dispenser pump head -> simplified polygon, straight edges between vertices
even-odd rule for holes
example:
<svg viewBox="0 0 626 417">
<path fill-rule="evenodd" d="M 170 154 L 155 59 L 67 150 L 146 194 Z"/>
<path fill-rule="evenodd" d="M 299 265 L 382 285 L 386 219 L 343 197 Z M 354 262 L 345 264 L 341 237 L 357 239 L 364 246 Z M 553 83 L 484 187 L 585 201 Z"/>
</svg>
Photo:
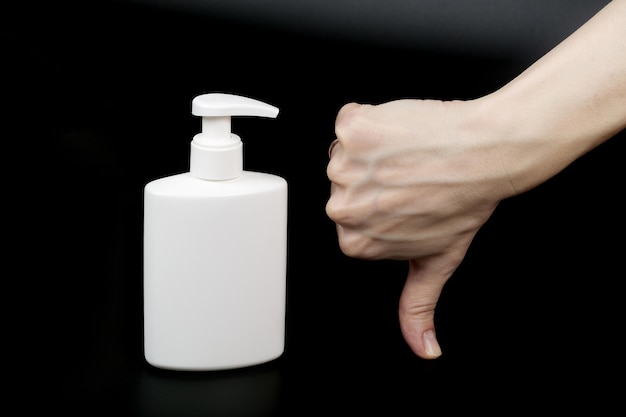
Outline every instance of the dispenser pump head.
<svg viewBox="0 0 626 417">
<path fill-rule="evenodd" d="M 190 171 L 193 176 L 209 180 L 224 180 L 236 178 L 243 172 L 243 147 L 239 136 L 231 132 L 231 116 L 253 116 L 274 118 L 278 115 L 279 109 L 266 103 L 250 98 L 238 95 L 219 93 L 210 93 L 197 96 L 192 101 L 192 115 L 202 116 L 202 132 L 195 135 L 191 143 L 190 164 Z"/>
</svg>

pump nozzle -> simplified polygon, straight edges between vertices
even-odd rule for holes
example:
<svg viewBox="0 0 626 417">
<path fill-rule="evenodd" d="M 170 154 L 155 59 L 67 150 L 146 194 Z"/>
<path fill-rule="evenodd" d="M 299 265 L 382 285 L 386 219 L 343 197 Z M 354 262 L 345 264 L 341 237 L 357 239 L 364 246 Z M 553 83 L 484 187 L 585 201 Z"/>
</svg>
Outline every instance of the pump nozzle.
<svg viewBox="0 0 626 417">
<path fill-rule="evenodd" d="M 266 103 L 247 97 L 221 93 L 211 93 L 197 96 L 192 101 L 192 115 L 202 116 L 202 132 L 196 135 L 191 143 L 190 172 L 197 177 L 212 180 L 220 180 L 237 178 L 243 170 L 243 157 L 242 144 L 238 135 L 231 133 L 231 116 L 254 116 L 274 118 L 278 115 L 279 109 Z"/>
</svg>

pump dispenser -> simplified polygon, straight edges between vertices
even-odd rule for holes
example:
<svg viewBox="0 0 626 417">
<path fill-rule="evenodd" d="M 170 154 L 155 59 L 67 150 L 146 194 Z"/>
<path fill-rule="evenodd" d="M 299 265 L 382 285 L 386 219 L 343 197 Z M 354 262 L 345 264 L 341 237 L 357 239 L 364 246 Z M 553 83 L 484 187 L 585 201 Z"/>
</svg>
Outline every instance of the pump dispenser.
<svg viewBox="0 0 626 417">
<path fill-rule="evenodd" d="M 279 110 L 268 104 L 251 98 L 230 94 L 212 93 L 197 96 L 192 101 L 192 114 L 202 117 L 202 130 L 191 140 L 189 172 L 174 175 L 149 182 L 144 188 L 144 352 L 146 361 L 153 366 L 166 369 L 203 371 L 236 368 L 263 363 L 280 357 L 284 351 L 287 237 L 287 181 L 274 174 L 246 171 L 243 166 L 243 145 L 240 137 L 231 132 L 231 116 L 277 117 Z"/>
<path fill-rule="evenodd" d="M 192 102 L 192 113 L 197 116 L 202 116 L 202 132 L 196 135 L 191 143 L 190 166 L 191 174 L 200 178 L 210 180 L 222 180 L 235 178 L 241 175 L 243 168 L 243 160 L 242 143 L 238 135 L 231 133 L 231 116 L 254 116 L 275 118 L 279 110 L 275 107 L 251 98 L 218 93 L 197 96 Z"/>
</svg>

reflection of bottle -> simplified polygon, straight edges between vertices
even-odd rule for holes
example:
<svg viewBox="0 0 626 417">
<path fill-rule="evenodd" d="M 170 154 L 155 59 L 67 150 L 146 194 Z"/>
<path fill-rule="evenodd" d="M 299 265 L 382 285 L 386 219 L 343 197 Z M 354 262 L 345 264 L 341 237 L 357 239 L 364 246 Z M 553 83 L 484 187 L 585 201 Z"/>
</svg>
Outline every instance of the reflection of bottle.
<svg viewBox="0 0 626 417">
<path fill-rule="evenodd" d="M 192 102 L 192 114 L 202 117 L 202 131 L 192 139 L 189 172 L 158 179 L 146 184 L 144 192 L 144 352 L 147 363 L 160 368 L 188 370 L 213 370 L 242 367 L 262 363 L 279 357 L 284 351 L 287 226 L 287 181 L 273 174 L 244 171 L 242 144 L 239 136 L 231 133 L 231 116 L 277 117 L 278 109 L 260 101 L 236 95 L 214 93 L 197 96 Z"/>
</svg>

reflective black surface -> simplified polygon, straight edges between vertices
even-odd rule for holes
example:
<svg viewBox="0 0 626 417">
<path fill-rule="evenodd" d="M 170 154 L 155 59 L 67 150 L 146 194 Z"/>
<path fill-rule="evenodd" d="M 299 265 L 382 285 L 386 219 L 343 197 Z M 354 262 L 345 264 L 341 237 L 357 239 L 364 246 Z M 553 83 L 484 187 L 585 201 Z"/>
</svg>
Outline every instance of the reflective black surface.
<svg viewBox="0 0 626 417">
<path fill-rule="evenodd" d="M 424 361 L 411 354 L 400 334 L 396 309 L 407 266 L 395 261 L 366 262 L 347 258 L 338 249 L 334 228 L 323 210 L 330 188 L 324 172 L 337 109 L 347 101 L 378 102 L 404 97 L 471 98 L 493 91 L 530 64 L 526 56 L 438 52 L 436 43 L 422 50 L 304 34 L 187 11 L 114 2 L 22 3 L 8 35 L 8 83 L 17 117 L 8 117 L 6 164 L 16 163 L 5 189 L 7 205 L 18 213 L 5 221 L 20 228 L 8 257 L 20 273 L 11 274 L 5 297 L 16 303 L 9 318 L 10 367 L 18 370 L 8 400 L 24 410 L 38 409 L 85 416 L 252 416 L 346 414 L 413 415 L 454 410 L 508 414 L 513 411 L 539 412 L 623 410 L 623 334 L 624 134 L 610 141 L 536 189 L 503 203 L 475 240 L 463 264 L 444 289 L 436 314 L 437 332 L 445 355 L 435 361 Z M 280 359 L 264 365 L 232 371 L 189 373 L 157 370 L 145 364 L 142 354 L 142 188 L 149 180 L 187 170 L 189 142 L 201 125 L 190 113 L 190 101 L 196 94 L 214 91 L 232 92 L 261 99 L 282 109 L 277 120 L 236 120 L 232 129 L 244 139 L 246 169 L 276 173 L 288 179 L 290 190 L 288 289 L 286 351 Z"/>
</svg>

